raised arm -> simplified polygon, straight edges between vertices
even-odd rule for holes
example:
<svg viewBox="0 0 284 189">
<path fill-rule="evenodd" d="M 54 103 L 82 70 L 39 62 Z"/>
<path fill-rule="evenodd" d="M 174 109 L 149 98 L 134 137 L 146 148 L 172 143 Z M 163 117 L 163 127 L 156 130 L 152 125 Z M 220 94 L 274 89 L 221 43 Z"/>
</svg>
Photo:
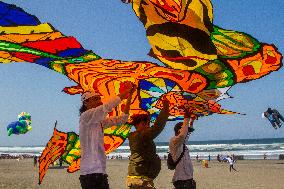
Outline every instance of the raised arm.
<svg viewBox="0 0 284 189">
<path fill-rule="evenodd" d="M 142 136 L 150 139 L 154 139 L 161 133 L 165 126 L 167 121 L 170 114 L 169 113 L 169 101 L 165 99 L 164 101 L 163 99 L 163 108 L 157 117 L 155 122 L 153 126 L 146 129 L 140 134 L 144 135 Z"/>
<path fill-rule="evenodd" d="M 105 128 L 113 126 L 116 126 L 126 123 L 128 120 L 129 115 L 127 114 L 125 114 L 121 116 L 116 116 L 107 118 L 105 119 L 101 122 L 103 127 Z"/>
<path fill-rule="evenodd" d="M 137 87 L 137 86 L 133 84 L 132 90 L 131 90 L 129 95 L 127 99 L 126 106 L 125 104 L 124 112 L 125 114 L 129 114 L 131 102 L 133 94 Z"/>
<path fill-rule="evenodd" d="M 136 88 L 135 84 L 133 84 L 133 83 L 129 81 L 126 81 L 121 84 L 123 86 L 124 90 L 119 94 L 117 95 L 121 98 L 120 99 L 124 100 L 123 99 L 127 98 L 133 94 L 135 88 Z"/>
<path fill-rule="evenodd" d="M 131 99 L 131 94 L 133 93 L 135 87 L 133 86 L 135 85 L 128 81 L 121 84 L 125 87 L 124 88 L 123 92 L 122 92 L 115 97 L 109 101 L 95 108 L 93 108 L 87 111 L 82 115 L 86 121 L 91 122 L 100 122 L 104 120 L 109 112 L 111 112 L 113 108 L 114 108 L 120 104 L 122 100 L 128 97 L 130 98 L 130 100 L 127 101 L 130 101 Z M 127 111 L 127 115 L 129 111 L 129 106 L 127 109 L 126 113 Z M 115 118 L 114 120 L 110 120 L 112 123 L 115 119 L 116 120 L 119 118 Z M 127 105 L 130 106 L 130 105 L 131 104 Z M 128 115 L 127 116 L 128 119 Z"/>
<path fill-rule="evenodd" d="M 186 137 L 187 136 L 189 127 L 193 127 L 193 123 L 194 119 L 193 118 L 189 118 L 191 117 L 189 113 L 189 112 L 186 111 L 184 117 L 184 121 L 179 133 L 173 140 L 173 142 L 177 144 L 178 143 L 182 143 Z"/>
<path fill-rule="evenodd" d="M 123 124 L 127 122 L 129 116 L 129 112 L 131 103 L 132 96 L 134 92 L 136 89 L 136 85 L 133 85 L 133 86 L 127 99 L 127 100 L 124 110 L 124 115 L 115 117 L 110 117 L 105 119 L 102 123 L 103 126 L 106 127 L 112 126 L 115 125 L 119 125 Z"/>
<path fill-rule="evenodd" d="M 82 114 L 81 116 L 83 120 L 87 121 L 85 122 L 95 123 L 103 121 L 109 112 L 111 112 L 113 108 L 120 104 L 121 100 L 117 95 L 116 97 L 115 97 L 107 102 L 106 102 L 102 105 L 99 106 L 95 108 L 90 109 Z"/>
</svg>

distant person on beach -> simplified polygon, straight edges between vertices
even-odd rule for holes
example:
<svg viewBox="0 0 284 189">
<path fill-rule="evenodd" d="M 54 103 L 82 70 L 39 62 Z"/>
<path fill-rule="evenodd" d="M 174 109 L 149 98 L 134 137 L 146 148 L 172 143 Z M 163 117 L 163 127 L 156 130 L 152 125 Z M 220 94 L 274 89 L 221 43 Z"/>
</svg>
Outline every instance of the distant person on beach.
<svg viewBox="0 0 284 189">
<path fill-rule="evenodd" d="M 59 159 L 59 165 L 61 168 L 63 164 L 63 160 L 62 155 Z"/>
<path fill-rule="evenodd" d="M 172 180 L 175 189 L 194 189 L 196 188 L 196 184 L 194 180 L 193 179 L 193 166 L 190 158 L 189 151 L 186 145 L 188 139 L 191 132 L 192 132 L 193 120 L 190 115 L 186 110 L 184 117 L 184 123 L 180 122 L 176 124 L 174 128 L 175 136 L 173 136 L 170 140 L 169 146 L 170 152 L 175 162 L 179 160 L 180 158 L 180 160 L 176 166 L 174 174 Z"/>
<path fill-rule="evenodd" d="M 267 155 L 265 153 L 263 156 L 264 161 L 265 160 L 267 159 Z"/>
<path fill-rule="evenodd" d="M 221 162 L 220 154 L 218 154 L 217 157 L 217 161 L 220 162 Z"/>
<path fill-rule="evenodd" d="M 80 181 L 82 189 L 109 189 L 109 186 L 106 171 L 106 158 L 104 144 L 104 128 L 112 126 L 126 123 L 128 119 L 130 106 L 132 95 L 136 87 L 133 83 L 129 82 L 124 82 L 124 91 L 106 103 L 102 103 L 101 96 L 99 93 L 93 92 L 87 92 L 83 93 L 81 97 L 82 105 L 79 111 L 80 112 L 79 131 L 81 150 L 80 175 Z M 111 117 L 107 118 L 108 113 L 114 108 L 120 104 L 122 100 L 128 98 L 124 110 L 124 115 L 117 117 Z"/>
<path fill-rule="evenodd" d="M 234 168 L 234 163 L 235 163 L 232 157 L 228 156 L 227 155 L 227 160 L 230 166 L 229 170 L 230 168 L 230 173 L 233 168 L 234 171 L 238 171 Z"/>
<path fill-rule="evenodd" d="M 34 159 L 34 167 L 36 167 L 38 162 L 37 157 L 35 154 Z"/>
<path fill-rule="evenodd" d="M 161 111 L 155 121 L 154 125 L 150 127 L 150 116 L 146 114 L 134 114 L 131 118 L 130 124 L 135 126 L 136 131 L 130 133 L 128 137 L 130 149 L 131 154 L 129 159 L 130 159 L 128 167 L 128 175 L 126 179 L 126 185 L 128 189 L 155 189 L 154 184 L 154 180 L 158 175 L 161 169 L 161 162 L 160 158 L 156 153 L 156 146 L 153 140 L 161 133 L 165 126 L 169 116 L 169 101 L 165 99 L 162 99 L 163 103 L 163 107 Z"/>
<path fill-rule="evenodd" d="M 199 157 L 200 156 L 196 155 L 196 161 L 199 162 Z"/>
</svg>

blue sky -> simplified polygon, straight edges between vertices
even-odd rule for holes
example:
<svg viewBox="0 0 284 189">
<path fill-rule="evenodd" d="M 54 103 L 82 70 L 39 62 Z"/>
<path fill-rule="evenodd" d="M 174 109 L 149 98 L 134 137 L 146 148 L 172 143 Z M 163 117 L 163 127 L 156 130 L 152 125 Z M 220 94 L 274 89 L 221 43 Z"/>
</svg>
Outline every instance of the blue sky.
<svg viewBox="0 0 284 189">
<path fill-rule="evenodd" d="M 80 96 L 70 96 L 60 91 L 66 86 L 72 86 L 74 83 L 64 76 L 38 65 L 26 63 L 16 63 L 7 65 L 0 64 L 0 99 L 0 146 L 45 145 L 52 133 L 55 120 L 58 120 L 58 129 L 65 131 L 73 131 L 78 132 L 78 123 L 79 117 L 78 110 L 80 106 Z M 86 0 L 82 1 L 76 0 L 39 0 L 35 1 L 17 0 L 10 0 L 5 2 L 15 4 L 30 13 L 37 16 L 42 22 L 49 22 L 58 30 L 66 35 L 76 37 L 85 49 L 89 49 L 103 57 L 124 60 L 140 60 L 157 61 L 147 56 L 150 47 L 145 35 L 145 29 L 134 14 L 130 5 L 122 4 L 120 0 Z M 284 114 L 284 70 L 280 70 L 258 80 L 243 84 L 237 84 L 229 92 L 234 98 L 221 101 L 223 108 L 244 113 L 247 115 L 215 115 L 201 118 L 195 122 L 196 131 L 192 135 L 191 140 L 210 140 L 256 138 L 275 138 L 284 137 L 284 128 L 275 131 L 266 119 L 261 119 L 261 113 L 269 106 L 277 109 Z M 226 29 L 238 30 L 249 34 L 263 42 L 276 45 L 281 53 L 284 53 L 284 39 L 283 35 L 284 21 L 284 0 L 268 0 L 264 1 L 254 0 L 213 0 L 214 12 L 214 24 Z M 33 130 L 25 135 L 7 137 L 6 126 L 12 121 L 16 120 L 18 115 L 22 110 L 31 113 Z M 174 122 L 169 122 L 162 134 L 158 137 L 157 141 L 167 141 L 172 134 Z"/>
</svg>

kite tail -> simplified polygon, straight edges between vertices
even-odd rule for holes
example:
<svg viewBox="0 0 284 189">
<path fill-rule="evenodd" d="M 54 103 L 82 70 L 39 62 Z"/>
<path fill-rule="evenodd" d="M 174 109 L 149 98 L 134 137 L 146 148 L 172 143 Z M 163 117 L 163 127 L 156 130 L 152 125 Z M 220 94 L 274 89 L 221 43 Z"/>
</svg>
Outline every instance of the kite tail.
<svg viewBox="0 0 284 189">
<path fill-rule="evenodd" d="M 16 6 L 0 2 L 0 9 L 2 13 L 0 20 L 0 63 L 23 62 L 28 62 L 38 64 L 63 74 L 65 74 L 65 69 L 64 64 L 71 63 L 79 63 L 100 58 L 99 56 L 83 48 L 79 42 L 74 37 L 65 35 L 53 28 L 52 24 L 46 23 L 41 23 L 37 17 L 25 12 L 24 10 Z M 92 55 L 90 59 L 90 54 Z"/>
</svg>

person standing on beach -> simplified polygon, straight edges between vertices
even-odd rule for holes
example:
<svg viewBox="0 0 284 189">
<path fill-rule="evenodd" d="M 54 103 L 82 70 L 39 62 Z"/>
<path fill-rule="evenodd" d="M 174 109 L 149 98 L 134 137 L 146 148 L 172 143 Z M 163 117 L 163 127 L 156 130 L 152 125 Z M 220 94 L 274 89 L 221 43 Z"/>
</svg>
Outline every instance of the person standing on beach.
<svg viewBox="0 0 284 189">
<path fill-rule="evenodd" d="M 199 157 L 200 156 L 196 155 L 196 162 L 199 162 Z"/>
<path fill-rule="evenodd" d="M 263 156 L 264 160 L 268 159 L 267 158 L 267 154 L 265 152 Z"/>
<path fill-rule="evenodd" d="M 163 107 L 154 124 L 151 128 L 150 125 L 150 116 L 146 114 L 136 114 L 132 116 L 132 121 L 129 123 L 135 126 L 136 131 L 132 132 L 128 137 L 130 149 L 131 154 L 129 159 L 130 159 L 128 167 L 128 175 L 126 179 L 126 185 L 128 189 L 155 189 L 153 180 L 157 177 L 161 169 L 161 162 L 160 158 L 156 153 L 156 146 L 153 140 L 161 133 L 165 126 L 169 116 L 169 101 L 163 98 Z"/>
<path fill-rule="evenodd" d="M 104 128 L 115 125 L 123 124 L 127 122 L 129 116 L 129 112 L 132 95 L 136 87 L 135 85 L 130 82 L 124 82 L 125 90 L 121 93 L 106 103 L 102 103 L 100 94 L 93 92 L 87 92 L 83 93 L 81 97 L 82 105 L 79 111 L 80 111 L 79 131 L 81 151 L 80 174 L 80 181 L 82 189 L 109 189 L 109 186 L 106 171 L 106 158 L 104 144 Z M 108 113 L 112 111 L 112 109 L 119 105 L 123 99 L 128 98 L 124 110 L 124 115 L 117 117 L 111 117 L 107 118 Z"/>
<path fill-rule="evenodd" d="M 186 143 L 190 134 L 193 130 L 192 128 L 193 124 L 193 118 L 191 118 L 190 114 L 186 111 L 185 115 L 184 116 L 184 123 L 180 122 L 176 124 L 174 128 L 175 136 L 173 136 L 170 140 L 169 146 L 170 152 L 172 155 L 173 159 L 175 162 L 179 159 L 180 159 L 175 169 L 174 175 L 172 179 L 173 184 L 175 188 L 176 189 L 194 189 L 196 188 L 196 184 L 194 180 L 193 179 L 193 166 L 190 158 L 189 151 L 186 145 Z M 183 155 L 180 160 L 181 154 L 183 154 Z"/>
<path fill-rule="evenodd" d="M 227 155 L 227 160 L 230 166 L 230 173 L 233 168 L 234 171 L 238 171 L 234 168 L 234 161 L 232 157 L 228 156 Z"/>
<path fill-rule="evenodd" d="M 219 153 L 217 156 L 217 161 L 220 162 L 221 162 L 220 155 Z"/>
<path fill-rule="evenodd" d="M 60 156 L 59 161 L 59 165 L 61 168 L 63 164 L 63 160 L 62 156 Z"/>
<path fill-rule="evenodd" d="M 36 154 L 34 157 L 34 167 L 37 167 L 38 160 Z"/>
</svg>

